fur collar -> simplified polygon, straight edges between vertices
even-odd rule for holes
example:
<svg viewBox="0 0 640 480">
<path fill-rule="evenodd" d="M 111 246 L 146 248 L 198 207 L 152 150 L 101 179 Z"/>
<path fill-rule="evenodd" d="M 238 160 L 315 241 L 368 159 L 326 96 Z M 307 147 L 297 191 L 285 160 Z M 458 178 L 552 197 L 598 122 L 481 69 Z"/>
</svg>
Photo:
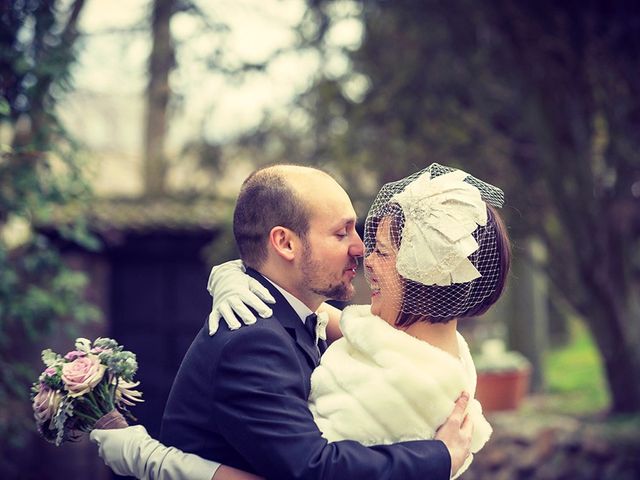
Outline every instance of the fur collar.
<svg viewBox="0 0 640 480">
<path fill-rule="evenodd" d="M 467 344 L 459 333 L 458 340 L 461 358 L 456 358 L 444 351 L 394 328 L 379 317 L 371 314 L 369 306 L 352 306 L 344 309 L 341 321 L 343 338 L 333 343 L 322 357 L 320 366 L 314 370 L 311 380 L 310 408 L 324 437 L 331 441 L 350 439 L 367 445 L 388 444 L 404 441 L 433 438 L 438 427 L 442 425 L 453 409 L 455 401 L 463 390 L 475 394 L 476 374 Z M 467 412 L 474 424 L 471 452 L 476 452 L 487 442 L 492 430 L 482 413 L 481 405 L 472 397 Z"/>
</svg>

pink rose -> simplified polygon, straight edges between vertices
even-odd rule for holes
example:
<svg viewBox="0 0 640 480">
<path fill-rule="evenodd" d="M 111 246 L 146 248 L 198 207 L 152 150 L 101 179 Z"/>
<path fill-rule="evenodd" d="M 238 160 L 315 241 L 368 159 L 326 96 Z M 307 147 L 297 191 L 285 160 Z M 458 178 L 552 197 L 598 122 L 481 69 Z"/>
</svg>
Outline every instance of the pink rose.
<svg viewBox="0 0 640 480">
<path fill-rule="evenodd" d="M 87 355 L 86 352 L 75 350 L 67 353 L 64 358 L 69 361 L 73 361 L 77 358 L 83 357 Z"/>
<path fill-rule="evenodd" d="M 55 367 L 49 367 L 42 373 L 46 376 L 50 377 L 56 375 L 57 372 Z"/>
<path fill-rule="evenodd" d="M 62 379 L 68 392 L 70 397 L 78 397 L 88 392 L 92 389 L 100 382 L 103 377 L 106 367 L 100 363 L 99 359 L 92 355 L 77 358 L 69 363 L 64 364 L 62 368 Z"/>
<path fill-rule="evenodd" d="M 42 383 L 38 392 L 33 399 L 33 404 L 34 416 L 38 424 L 42 424 L 53 417 L 59 405 L 62 398 L 59 392 L 51 389 Z"/>
</svg>

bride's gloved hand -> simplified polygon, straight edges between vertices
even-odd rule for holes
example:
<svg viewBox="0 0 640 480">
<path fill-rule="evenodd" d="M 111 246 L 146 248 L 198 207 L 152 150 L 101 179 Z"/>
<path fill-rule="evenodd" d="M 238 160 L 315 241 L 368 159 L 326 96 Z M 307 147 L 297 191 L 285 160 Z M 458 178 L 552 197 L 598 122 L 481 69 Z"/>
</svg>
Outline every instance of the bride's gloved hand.
<svg viewBox="0 0 640 480">
<path fill-rule="evenodd" d="M 230 329 L 234 330 L 241 327 L 238 317 L 247 325 L 255 323 L 257 319 L 248 307 L 253 308 L 263 319 L 272 316 L 272 311 L 266 303 L 275 303 L 275 300 L 266 288 L 257 281 L 245 273 L 244 265 L 241 260 L 233 260 L 213 267 L 210 274 L 207 288 L 213 299 L 212 311 L 209 316 L 209 334 L 214 335 L 218 328 L 220 317 L 224 319 Z"/>
<path fill-rule="evenodd" d="M 172 447 L 168 447 L 150 437 L 145 428 L 140 425 L 112 430 L 92 430 L 89 439 L 98 445 L 98 453 L 106 465 L 118 475 L 127 475 L 146 480 L 211 480 L 220 464 Z"/>
<path fill-rule="evenodd" d="M 166 446 L 149 436 L 144 426 L 134 426 L 126 428 L 109 430 L 96 429 L 91 432 L 90 440 L 99 446 L 99 455 L 110 468 L 118 475 L 133 476 L 139 479 L 148 480 L 211 480 L 220 464 L 202 458 L 196 455 L 185 453 L 178 449 Z"/>
</svg>

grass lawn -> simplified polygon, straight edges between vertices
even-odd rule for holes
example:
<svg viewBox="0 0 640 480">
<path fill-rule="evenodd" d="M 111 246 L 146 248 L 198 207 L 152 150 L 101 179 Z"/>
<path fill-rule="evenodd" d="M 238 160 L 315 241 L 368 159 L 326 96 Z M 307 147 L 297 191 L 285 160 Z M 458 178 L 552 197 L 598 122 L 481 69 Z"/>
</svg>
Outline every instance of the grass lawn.
<svg viewBox="0 0 640 480">
<path fill-rule="evenodd" d="M 571 341 L 565 346 L 561 348 L 550 350 L 545 359 L 545 374 L 547 385 L 547 392 L 538 407 L 551 412 L 582 415 L 590 415 L 606 410 L 609 404 L 609 395 L 599 353 L 586 326 L 578 321 L 571 321 Z"/>
</svg>

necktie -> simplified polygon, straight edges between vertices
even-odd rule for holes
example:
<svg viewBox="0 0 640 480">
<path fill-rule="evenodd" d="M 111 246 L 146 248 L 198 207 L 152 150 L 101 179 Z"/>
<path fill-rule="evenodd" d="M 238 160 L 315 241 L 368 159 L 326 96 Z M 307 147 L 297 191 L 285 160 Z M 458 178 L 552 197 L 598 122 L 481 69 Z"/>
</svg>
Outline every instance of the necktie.
<svg viewBox="0 0 640 480">
<path fill-rule="evenodd" d="M 305 322 L 305 327 L 311 336 L 312 339 L 315 344 L 316 342 L 316 331 L 317 319 L 318 321 L 317 315 L 314 313 L 306 317 Z"/>
</svg>

